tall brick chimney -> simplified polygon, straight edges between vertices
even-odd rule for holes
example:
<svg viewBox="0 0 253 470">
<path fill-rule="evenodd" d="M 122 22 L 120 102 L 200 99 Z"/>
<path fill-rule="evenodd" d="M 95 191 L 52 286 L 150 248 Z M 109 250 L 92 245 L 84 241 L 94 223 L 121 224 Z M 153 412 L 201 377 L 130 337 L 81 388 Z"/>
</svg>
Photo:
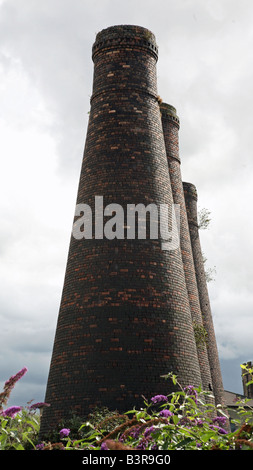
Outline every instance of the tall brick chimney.
<svg viewBox="0 0 253 470">
<path fill-rule="evenodd" d="M 220 404 L 224 406 L 224 390 L 216 340 L 211 309 L 203 259 L 199 234 L 197 207 L 197 201 L 198 199 L 196 187 L 190 183 L 183 182 L 184 192 L 191 240 L 194 263 L 195 267 L 196 277 L 199 295 L 200 306 L 203 319 L 203 325 L 207 333 L 207 349 L 209 362 L 216 405 Z"/>
<path fill-rule="evenodd" d="M 44 410 L 40 431 L 43 435 L 56 426 L 59 420 L 68 418 L 73 412 L 84 417 L 96 406 L 105 406 L 122 411 L 143 405 L 142 394 L 149 398 L 153 395 L 170 393 L 172 385 L 160 376 L 171 371 L 176 374 L 182 385 L 200 385 L 201 379 L 193 327 L 180 249 L 166 250 L 161 248 L 161 238 L 133 239 L 108 238 L 102 235 L 99 222 L 103 216 L 103 208 L 112 203 L 120 205 L 127 214 L 127 204 L 159 205 L 164 204 L 171 208 L 173 201 L 157 91 L 156 64 L 158 58 L 155 37 L 149 30 L 138 26 L 121 25 L 108 28 L 97 34 L 92 53 L 94 64 L 93 93 L 77 198 L 77 204 L 87 204 L 92 210 L 92 215 L 98 209 L 98 216 L 93 218 L 93 238 L 78 239 L 71 237 L 64 284 L 45 398 L 52 405 Z M 118 206 L 112 206 L 106 215 L 110 217 Z"/>
<path fill-rule="evenodd" d="M 203 324 L 203 320 L 200 307 L 199 296 L 197 284 L 188 222 L 181 171 L 181 162 L 179 148 L 179 136 L 180 122 L 175 108 L 167 103 L 162 103 L 160 107 L 162 116 L 162 122 L 169 168 L 172 191 L 174 203 L 180 205 L 180 239 L 182 258 L 184 269 L 187 289 L 195 333 L 196 343 L 202 381 L 202 386 L 205 391 L 213 391 L 212 381 L 208 357 Z M 214 400 L 210 397 L 208 401 L 214 404 Z"/>
</svg>

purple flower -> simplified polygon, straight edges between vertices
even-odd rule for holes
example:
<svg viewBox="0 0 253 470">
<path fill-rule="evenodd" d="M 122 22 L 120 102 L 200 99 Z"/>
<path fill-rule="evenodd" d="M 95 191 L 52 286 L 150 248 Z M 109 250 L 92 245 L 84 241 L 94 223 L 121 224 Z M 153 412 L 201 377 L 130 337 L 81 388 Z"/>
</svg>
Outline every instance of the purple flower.
<svg viewBox="0 0 253 470">
<path fill-rule="evenodd" d="M 13 406 L 8 408 L 2 412 L 2 415 L 5 417 L 15 418 L 16 414 L 22 410 L 22 407 L 18 406 Z"/>
<path fill-rule="evenodd" d="M 18 373 L 13 376 L 10 377 L 5 383 L 4 388 L 6 388 L 13 387 L 17 381 L 21 379 L 25 374 L 28 370 L 26 367 L 23 367 Z"/>
<path fill-rule="evenodd" d="M 198 396 L 197 392 L 193 386 L 191 385 L 184 387 L 184 390 L 188 396 L 189 396 L 194 399 L 194 400 L 197 405 L 197 400 Z"/>
<path fill-rule="evenodd" d="M 0 410 L 4 404 L 5 406 L 7 402 L 11 392 L 14 387 L 15 383 L 26 373 L 28 369 L 25 367 L 24 367 L 16 374 L 12 376 L 5 382 L 3 391 L 4 392 L 0 393 Z"/>
<path fill-rule="evenodd" d="M 101 450 L 109 450 L 105 442 L 104 441 L 101 445 Z"/>
<path fill-rule="evenodd" d="M 37 409 L 41 409 L 41 408 L 50 406 L 50 404 L 43 402 L 39 402 L 37 403 L 36 403 L 30 406 L 29 409 L 32 410 Z"/>
<path fill-rule="evenodd" d="M 210 428 L 213 430 L 217 430 L 219 434 L 228 434 L 228 432 L 224 429 L 221 427 L 217 425 L 210 425 Z"/>
<path fill-rule="evenodd" d="M 220 427 L 219 426 L 218 432 L 221 434 L 228 434 L 228 430 L 227 432 L 224 428 Z"/>
<path fill-rule="evenodd" d="M 134 428 L 129 434 L 129 435 L 135 439 L 137 439 L 139 436 L 141 428 L 142 427 L 138 426 Z"/>
<path fill-rule="evenodd" d="M 159 414 L 160 417 L 164 417 L 166 418 L 173 415 L 174 414 L 170 411 L 166 409 L 163 409 Z"/>
<path fill-rule="evenodd" d="M 168 400 L 167 396 L 161 395 L 157 395 L 153 397 L 152 396 L 151 400 L 154 404 L 162 402 L 167 402 Z"/>
<path fill-rule="evenodd" d="M 136 448 L 136 449 L 141 450 L 145 450 L 149 442 L 147 439 L 143 438 L 139 443 Z"/>
<path fill-rule="evenodd" d="M 213 423 L 217 423 L 218 425 L 223 426 L 226 424 L 227 418 L 223 416 L 218 416 L 212 419 Z"/>
<path fill-rule="evenodd" d="M 44 447 L 44 443 L 41 443 L 36 445 L 36 450 L 42 450 Z"/>
<path fill-rule="evenodd" d="M 145 429 L 144 433 L 144 437 L 146 438 L 154 431 L 154 427 L 152 426 L 150 427 Z"/>
<path fill-rule="evenodd" d="M 70 433 L 70 429 L 66 428 L 64 428 L 60 430 L 60 438 L 68 437 L 69 433 Z"/>
</svg>

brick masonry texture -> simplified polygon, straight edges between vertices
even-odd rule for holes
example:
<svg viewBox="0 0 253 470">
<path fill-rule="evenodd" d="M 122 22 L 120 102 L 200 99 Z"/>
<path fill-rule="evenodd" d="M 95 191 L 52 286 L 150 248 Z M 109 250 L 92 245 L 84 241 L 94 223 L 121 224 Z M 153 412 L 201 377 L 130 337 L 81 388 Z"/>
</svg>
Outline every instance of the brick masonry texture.
<svg viewBox="0 0 253 470">
<path fill-rule="evenodd" d="M 105 406 L 113 410 L 125 411 L 143 405 L 143 395 L 149 399 L 156 394 L 166 394 L 172 391 L 172 384 L 160 377 L 171 371 L 177 375 L 182 385 L 200 385 L 202 381 L 183 263 L 180 248 L 170 251 L 161 249 L 161 239 L 126 239 L 94 238 L 97 222 L 93 216 L 93 238 L 77 240 L 71 237 L 62 295 L 48 379 L 45 401 L 52 405 L 43 411 L 41 426 L 42 435 L 55 428 L 60 420 L 69 418 L 73 412 L 85 418 L 95 406 Z M 104 207 L 111 203 L 121 204 L 126 215 L 126 204 L 152 203 L 172 205 L 173 198 L 157 89 L 156 65 L 158 57 L 158 51 L 154 35 L 147 29 L 137 26 L 120 25 L 108 28 L 97 34 L 92 50 L 92 57 L 94 64 L 93 89 L 89 119 L 76 203 L 87 203 L 95 212 L 95 196 L 103 196 Z"/>
<path fill-rule="evenodd" d="M 184 192 L 181 173 L 179 147 L 179 133 L 180 123 L 174 107 L 166 103 L 162 103 L 160 106 L 162 118 L 162 122 L 167 156 L 173 197 L 174 203 L 180 205 L 180 239 L 182 259 L 185 273 L 186 284 L 192 317 L 193 324 L 196 328 L 200 327 L 199 331 L 203 331 L 203 321 L 200 307 L 198 289 L 197 284 L 190 237 L 187 214 L 185 203 Z M 198 357 L 202 381 L 202 386 L 204 390 L 213 390 L 212 381 L 207 352 L 207 348 L 205 342 L 197 342 Z M 209 402 L 214 403 L 213 399 L 209 398 Z"/>
<path fill-rule="evenodd" d="M 199 295 L 200 305 L 203 318 L 203 323 L 206 330 L 208 339 L 207 344 L 208 355 L 215 399 L 215 403 L 224 405 L 224 391 L 217 346 L 213 322 L 209 297 L 205 273 L 205 269 L 203 259 L 199 234 L 198 222 L 197 203 L 198 197 L 196 187 L 190 183 L 183 182 L 184 191 L 187 211 L 194 262 Z"/>
</svg>

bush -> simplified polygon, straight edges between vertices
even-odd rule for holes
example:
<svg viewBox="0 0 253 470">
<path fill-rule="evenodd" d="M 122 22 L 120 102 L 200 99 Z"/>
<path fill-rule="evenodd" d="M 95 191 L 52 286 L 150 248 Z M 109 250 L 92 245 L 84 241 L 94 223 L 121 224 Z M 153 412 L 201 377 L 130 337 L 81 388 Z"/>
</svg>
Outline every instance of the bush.
<svg viewBox="0 0 253 470">
<path fill-rule="evenodd" d="M 173 374 L 169 374 L 163 379 L 170 380 L 178 387 L 178 391 L 167 395 L 156 395 L 148 401 L 144 399 L 143 409 L 133 409 L 121 415 L 115 411 L 111 412 L 107 409 L 98 409 L 82 424 L 75 418 L 67 424 L 62 423 L 59 430 L 53 432 L 58 438 L 53 442 L 38 442 L 40 416 L 44 407 L 49 405 L 45 403 L 28 404 L 26 408 L 14 407 L 3 409 L 6 404 L 11 391 L 17 381 L 28 371 L 24 368 L 5 383 L 4 389 L 0 397 L 0 450 L 56 450 L 60 449 L 71 450 L 125 450 L 129 449 L 148 450 L 253 450 L 253 411 L 245 400 L 238 404 L 238 419 L 233 421 L 237 427 L 236 431 L 230 432 L 229 422 L 226 410 L 208 403 L 208 397 L 211 393 L 190 386 L 182 388 Z"/>
<path fill-rule="evenodd" d="M 30 401 L 27 407 L 14 406 L 4 409 L 3 408 L 7 403 L 11 392 L 17 381 L 21 379 L 27 372 L 27 368 L 22 368 L 16 375 L 12 376 L 5 383 L 3 391 L 0 395 L 0 450 L 26 450 L 35 449 L 35 442 L 38 435 L 40 423 L 40 415 L 37 411 L 43 407 L 47 405 L 44 403 L 37 403 L 32 405 Z"/>
</svg>

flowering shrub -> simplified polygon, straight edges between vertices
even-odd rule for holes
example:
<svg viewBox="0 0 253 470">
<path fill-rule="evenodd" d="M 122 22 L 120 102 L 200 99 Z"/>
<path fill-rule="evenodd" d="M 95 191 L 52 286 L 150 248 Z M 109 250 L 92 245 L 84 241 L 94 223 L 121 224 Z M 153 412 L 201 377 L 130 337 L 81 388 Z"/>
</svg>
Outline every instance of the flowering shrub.
<svg viewBox="0 0 253 470">
<path fill-rule="evenodd" d="M 0 395 L 0 450 L 22 450 L 35 449 L 35 443 L 38 437 L 40 422 L 40 415 L 37 410 L 41 410 L 45 406 L 49 406 L 45 403 L 36 403 L 32 405 L 30 404 L 24 408 L 20 406 L 12 406 L 5 409 L 4 408 L 7 404 L 11 392 L 15 385 L 27 372 L 27 368 L 23 367 L 20 371 L 5 382 L 3 391 Z"/>
<path fill-rule="evenodd" d="M 139 410 L 134 409 L 120 415 L 116 412 L 97 413 L 79 427 L 79 439 L 71 427 L 62 426 L 57 432 L 57 442 L 39 442 L 38 437 L 40 416 L 44 407 L 50 405 L 45 403 L 36 403 L 25 408 L 14 406 L 5 409 L 10 392 L 17 381 L 27 372 L 26 367 L 5 383 L 3 392 L 0 396 L 0 450 L 110 450 L 200 450 L 253 450 L 253 411 L 248 405 L 247 401 L 238 403 L 238 419 L 234 420 L 238 429 L 234 432 L 230 432 L 228 417 L 226 411 L 209 403 L 206 399 L 211 393 L 190 386 L 182 388 L 173 374 L 168 374 L 164 379 L 171 380 L 178 387 L 178 391 L 167 395 L 155 395 L 149 401 L 144 400 L 143 408 Z"/>
<path fill-rule="evenodd" d="M 11 392 L 15 385 L 17 381 L 21 379 L 26 373 L 28 368 L 24 367 L 18 373 L 13 376 L 12 376 L 5 382 L 3 391 L 0 395 L 0 413 L 2 410 L 4 405 L 6 405 Z"/>
</svg>

